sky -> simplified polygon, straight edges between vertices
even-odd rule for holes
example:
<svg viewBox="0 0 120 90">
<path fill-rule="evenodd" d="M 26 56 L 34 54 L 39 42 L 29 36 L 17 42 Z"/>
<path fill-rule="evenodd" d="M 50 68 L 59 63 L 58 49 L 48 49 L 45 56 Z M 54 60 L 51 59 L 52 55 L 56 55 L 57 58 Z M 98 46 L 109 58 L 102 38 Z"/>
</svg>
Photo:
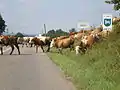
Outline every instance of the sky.
<svg viewBox="0 0 120 90">
<path fill-rule="evenodd" d="M 0 0 L 0 12 L 5 21 L 8 26 L 9 32 L 13 32 L 15 33 L 20 32 L 28 34 L 32 34 L 43 33 L 44 24 L 46 24 L 46 27 L 47 31 L 53 29 L 62 29 L 65 31 L 69 31 L 69 29 L 74 28 L 78 29 L 77 28 L 77 23 L 81 20 L 90 23 L 90 25 L 98 25 L 101 23 L 102 19 L 102 14 L 105 13 L 112 13 L 113 17 L 114 16 L 118 15 L 118 12 L 115 12 L 112 8 L 114 7 L 111 5 L 105 4 L 104 1 L 106 0 Z"/>
</svg>

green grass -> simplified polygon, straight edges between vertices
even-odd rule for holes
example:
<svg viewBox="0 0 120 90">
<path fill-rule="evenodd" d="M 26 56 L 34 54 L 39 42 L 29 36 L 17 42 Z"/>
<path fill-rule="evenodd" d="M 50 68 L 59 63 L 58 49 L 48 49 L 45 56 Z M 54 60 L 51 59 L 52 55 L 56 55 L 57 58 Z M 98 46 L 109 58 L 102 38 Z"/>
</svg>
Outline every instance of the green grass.
<svg viewBox="0 0 120 90">
<path fill-rule="evenodd" d="M 120 53 L 120 26 L 118 25 L 116 25 L 113 30 L 115 30 L 114 31 L 107 40 L 97 44 L 93 46 L 92 50 L 88 50 L 90 51 L 85 54 L 86 55 L 81 55 L 77 56 L 76 57 L 75 52 L 71 52 L 68 50 L 64 50 L 64 55 L 61 55 L 57 53 L 48 53 L 48 56 L 62 69 L 67 76 L 71 77 L 71 80 L 74 84 L 78 90 L 120 90 Z M 55 51 L 54 48 L 53 51 Z"/>
</svg>

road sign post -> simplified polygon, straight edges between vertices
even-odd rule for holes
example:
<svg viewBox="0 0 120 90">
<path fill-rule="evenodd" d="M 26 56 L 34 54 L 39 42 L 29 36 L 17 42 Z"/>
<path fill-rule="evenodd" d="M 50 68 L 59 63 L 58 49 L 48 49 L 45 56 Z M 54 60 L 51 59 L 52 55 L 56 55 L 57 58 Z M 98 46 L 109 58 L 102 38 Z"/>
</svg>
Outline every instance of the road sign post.
<svg viewBox="0 0 120 90">
<path fill-rule="evenodd" d="M 112 30 L 112 14 L 103 14 L 103 30 Z"/>
</svg>

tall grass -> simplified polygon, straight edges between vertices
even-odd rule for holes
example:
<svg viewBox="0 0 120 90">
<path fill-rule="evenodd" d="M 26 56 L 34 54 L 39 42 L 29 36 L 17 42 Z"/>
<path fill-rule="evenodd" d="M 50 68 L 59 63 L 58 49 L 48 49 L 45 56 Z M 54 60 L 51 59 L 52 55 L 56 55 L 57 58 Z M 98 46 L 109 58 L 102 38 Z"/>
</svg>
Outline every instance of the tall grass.
<svg viewBox="0 0 120 90">
<path fill-rule="evenodd" d="M 120 54 L 120 24 L 119 26 L 118 24 L 114 26 L 113 31 L 114 31 L 107 39 L 93 46 L 94 47 L 90 50 L 84 55 L 80 55 L 76 56 L 75 53 L 76 52 L 69 52 L 69 50 L 65 50 L 64 53 L 64 55 L 62 55 L 55 53 L 49 53 L 50 58 L 58 65 L 60 66 L 65 73 L 67 75 L 71 77 L 73 79 L 71 79 L 77 88 L 79 90 L 120 90 Z"/>
</svg>

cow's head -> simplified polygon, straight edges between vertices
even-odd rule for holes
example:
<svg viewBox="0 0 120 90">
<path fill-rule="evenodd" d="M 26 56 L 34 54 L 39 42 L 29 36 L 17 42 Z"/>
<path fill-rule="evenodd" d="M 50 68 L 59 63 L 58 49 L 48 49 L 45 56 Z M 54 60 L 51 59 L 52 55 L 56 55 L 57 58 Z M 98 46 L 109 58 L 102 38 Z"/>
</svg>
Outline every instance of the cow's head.
<svg viewBox="0 0 120 90">
<path fill-rule="evenodd" d="M 34 37 L 30 39 L 29 42 L 30 44 L 34 44 L 34 39 L 33 41 Z"/>
<path fill-rule="evenodd" d="M 55 45 L 55 43 L 57 39 L 56 38 L 52 39 L 52 40 L 50 44 L 50 48 L 54 47 Z"/>
<path fill-rule="evenodd" d="M 38 37 L 34 37 L 35 38 L 31 39 L 31 42 L 34 43 L 36 42 L 37 38 Z"/>
</svg>

